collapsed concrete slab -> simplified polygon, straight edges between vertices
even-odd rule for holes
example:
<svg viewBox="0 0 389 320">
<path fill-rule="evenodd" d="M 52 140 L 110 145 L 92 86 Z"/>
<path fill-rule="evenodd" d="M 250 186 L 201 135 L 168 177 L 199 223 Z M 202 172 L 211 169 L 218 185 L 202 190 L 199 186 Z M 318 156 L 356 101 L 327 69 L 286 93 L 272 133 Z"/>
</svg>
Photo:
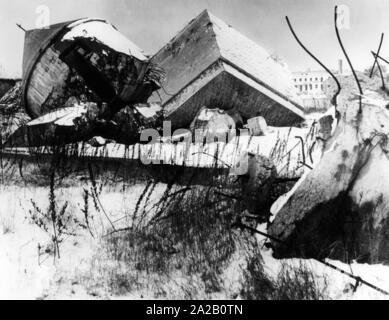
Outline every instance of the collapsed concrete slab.
<svg viewBox="0 0 389 320">
<path fill-rule="evenodd" d="M 119 143 L 127 145 L 135 144 L 140 141 L 141 132 L 143 127 L 151 127 L 160 125 L 158 116 L 145 118 L 137 110 L 127 106 L 115 114 L 111 120 L 100 119 L 101 111 L 97 103 L 87 102 L 59 109 L 48 113 L 25 124 L 13 132 L 4 145 L 5 148 L 13 148 L 23 146 L 33 147 L 46 146 L 60 146 L 79 142 L 81 143 L 86 142 L 95 137 L 101 136 L 106 139 L 111 139 Z"/>
<path fill-rule="evenodd" d="M 95 19 L 82 19 L 53 25 L 45 29 L 30 30 L 26 32 L 23 62 L 23 85 L 22 103 L 30 117 L 35 118 L 57 109 L 64 107 L 70 97 L 75 97 L 83 102 L 108 103 L 113 111 L 107 116 L 111 116 L 127 104 L 146 102 L 152 91 L 158 88 L 158 73 L 151 65 L 148 59 L 139 48 L 119 32 L 110 24 L 103 20 Z"/>
<path fill-rule="evenodd" d="M 389 263 L 389 242 L 388 238 L 389 214 L 389 161 L 388 156 L 389 112 L 387 108 L 389 95 L 378 87 L 376 79 L 370 79 L 365 75 L 359 74 L 364 92 L 361 110 L 355 85 L 348 85 L 354 81 L 351 76 L 341 83 L 342 91 L 338 99 L 341 118 L 333 135 L 326 141 L 323 156 L 313 169 L 300 180 L 283 200 L 284 204 L 278 208 L 275 219 L 269 228 L 269 234 L 282 242 L 272 242 L 276 257 L 311 257 L 320 258 L 329 257 L 347 261 L 354 259 L 360 262 L 376 263 L 380 262 Z"/>
<path fill-rule="evenodd" d="M 96 119 L 110 122 L 120 110 L 127 106 L 147 102 L 153 91 L 157 90 L 164 75 L 161 69 L 165 69 L 167 81 L 161 96 L 164 120 L 172 120 L 172 128 L 188 128 L 201 107 L 219 108 L 246 120 L 256 116 L 263 116 L 270 125 L 284 126 L 300 124 L 303 120 L 304 115 L 298 104 L 294 102 L 294 89 L 291 82 L 291 76 L 286 67 L 253 42 L 246 38 L 206 11 L 195 19 L 171 42 L 154 56 L 151 61 L 145 56 L 139 48 L 121 34 L 111 25 L 103 20 L 93 19 L 83 19 L 54 25 L 46 29 L 31 30 L 26 32 L 23 66 L 22 102 L 29 116 L 34 119 L 66 107 L 71 107 L 86 103 L 95 103 L 101 112 Z M 57 140 L 53 135 L 42 140 L 40 134 L 33 139 L 17 137 L 14 141 L 35 141 L 33 146 Z M 76 138 L 65 138 L 81 133 L 76 127 L 72 135 L 65 134 L 59 141 L 70 143 L 75 142 Z M 112 131 L 121 132 L 126 136 L 135 132 L 114 127 Z M 38 125 L 32 124 L 34 130 L 20 130 L 19 134 L 35 133 Z M 118 142 L 129 141 L 134 142 L 134 138 L 113 137 Z M 91 136 L 96 130 L 80 135 L 80 139 Z M 121 122 L 126 129 L 132 125 Z M 173 97 L 168 91 L 178 92 Z M 88 128 L 101 126 L 88 124 Z M 54 134 L 59 130 L 48 130 Z M 66 132 L 72 131 L 67 125 Z M 55 128 L 61 127 L 52 122 Z M 157 127 L 152 122 L 150 127 Z"/>
<path fill-rule="evenodd" d="M 136 111 L 135 105 L 145 103 L 154 90 L 158 89 L 160 80 L 163 76 L 163 71 L 151 63 L 138 47 L 120 33 L 115 27 L 103 20 L 95 19 L 82 19 L 49 26 L 47 29 L 26 30 L 23 63 L 23 74 L 21 102 L 26 112 L 34 121 L 27 123 L 24 128 L 19 128 L 6 144 L 8 146 L 39 146 L 79 142 L 88 140 L 97 135 L 103 135 L 107 139 L 113 138 L 117 142 L 130 144 L 138 142 L 140 126 L 145 124 L 144 117 Z M 80 106 L 92 106 L 93 116 L 85 118 L 78 111 Z M 134 108 L 126 112 L 121 111 L 129 106 Z M 67 125 L 62 124 L 62 117 L 66 117 Z"/>
<path fill-rule="evenodd" d="M 288 126 L 297 125 L 304 120 L 304 113 L 302 108 L 296 101 L 291 75 L 286 66 L 279 62 L 262 48 L 205 10 L 192 21 L 152 58 L 153 62 L 161 66 L 166 71 L 166 80 L 163 85 L 164 89 L 159 91 L 167 118 L 178 126 L 187 127 L 202 106 L 207 106 L 211 108 L 234 109 L 247 119 L 257 116 L 263 116 L 269 125 L 278 126 Z M 154 94 L 155 101 L 159 101 L 159 97 Z"/>
</svg>

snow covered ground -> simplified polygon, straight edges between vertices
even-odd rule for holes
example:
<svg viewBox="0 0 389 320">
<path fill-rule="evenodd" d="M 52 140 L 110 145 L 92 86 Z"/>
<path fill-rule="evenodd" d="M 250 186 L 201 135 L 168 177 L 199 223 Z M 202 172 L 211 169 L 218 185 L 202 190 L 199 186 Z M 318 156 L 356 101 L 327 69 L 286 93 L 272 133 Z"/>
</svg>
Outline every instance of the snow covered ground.
<svg viewBox="0 0 389 320">
<path fill-rule="evenodd" d="M 0 195 L 0 299 L 7 299 L 15 298 L 22 299 L 56 299 L 60 298 L 69 299 L 129 299 L 154 298 L 153 292 L 138 291 L 122 296 L 113 296 L 99 288 L 94 289 L 83 282 L 86 274 L 90 277 L 96 277 L 95 271 L 104 266 L 99 265 L 100 241 L 91 237 L 87 232 L 81 232 L 75 237 L 70 237 L 64 241 L 60 248 L 61 252 L 61 259 L 54 261 L 53 256 L 42 253 L 38 254 L 38 243 L 43 247 L 50 242 L 49 236 L 29 220 L 29 212 L 32 208 L 30 198 L 34 200 L 40 207 L 45 208 L 48 204 L 47 187 L 27 188 L 18 186 L 2 188 Z M 283 264 L 298 266 L 303 263 L 316 274 L 319 282 L 325 279 L 328 286 L 328 291 L 330 299 L 388 299 L 388 297 L 364 285 L 359 286 L 354 293 L 352 287 L 356 281 L 314 260 L 291 259 L 277 260 L 272 257 L 271 250 L 262 247 L 264 237 L 258 236 L 258 245 L 263 248 L 261 253 L 263 257 L 265 270 L 270 276 L 276 276 Z M 110 188 L 102 194 L 101 201 L 114 221 L 133 211 L 136 205 L 136 200 L 144 190 L 145 184 L 135 184 L 124 193 L 118 188 Z M 338 267 L 359 276 L 377 286 L 389 292 L 389 266 L 361 264 L 353 263 L 349 265 L 336 261 L 328 261 Z M 71 199 L 69 210 L 79 216 L 82 205 L 82 194 L 79 187 L 69 187 L 57 192 L 58 203 Z M 103 228 L 96 233 L 102 234 L 106 229 L 108 224 L 104 217 L 95 212 L 96 221 L 96 228 Z M 150 204 L 161 196 L 165 186 L 162 184 L 157 186 L 156 191 L 150 200 Z M 213 296 L 214 300 L 225 298 L 221 292 Z M 120 220 L 116 224 L 120 227 Z"/>
<path fill-rule="evenodd" d="M 325 287 L 326 285 L 328 293 L 330 299 L 341 300 L 388 300 L 389 296 L 379 292 L 363 284 L 359 285 L 354 293 L 354 288 L 356 281 L 348 276 L 325 265 L 314 259 L 300 259 L 296 258 L 290 259 L 277 259 L 273 258 L 271 249 L 262 249 L 261 253 L 264 261 L 265 271 L 271 276 L 276 277 L 280 270 L 283 264 L 298 268 L 302 265 L 308 269 L 313 271 L 317 278 L 319 283 L 322 282 Z M 389 266 L 381 264 L 376 264 L 372 265 L 353 262 L 350 265 L 339 261 L 326 259 L 327 262 L 347 272 L 359 277 L 384 290 L 389 292 Z M 258 244 L 262 246 L 266 239 L 263 235 L 257 235 Z M 266 225 L 260 225 L 257 229 L 266 233 Z"/>
<path fill-rule="evenodd" d="M 284 259 L 278 260 L 273 258 L 270 250 L 261 252 L 264 259 L 265 271 L 272 275 L 276 276 L 283 264 L 287 264 L 298 268 L 301 264 L 305 266 L 315 274 L 319 281 L 326 281 L 329 297 L 331 299 L 340 300 L 387 300 L 389 297 L 363 284 L 358 287 L 354 293 L 353 288 L 356 281 L 345 275 L 315 260 L 309 259 L 305 260 L 299 259 Z M 389 267 L 381 264 L 373 265 L 353 263 L 349 265 L 341 262 L 327 259 L 326 261 L 345 271 L 360 277 L 365 280 L 378 287 L 389 292 Z"/>
<path fill-rule="evenodd" d="M 85 286 L 83 275 L 88 274 L 93 277 L 94 268 L 101 268 L 97 262 L 101 243 L 84 231 L 79 233 L 76 237 L 69 237 L 61 246 L 61 260 L 54 261 L 52 256 L 38 251 L 38 243 L 42 248 L 50 242 L 48 235 L 31 222 L 29 211 L 33 209 L 31 198 L 42 208 L 48 207 L 48 187 L 1 186 L 0 195 L 0 299 L 14 298 L 29 299 L 50 298 L 81 299 L 126 298 L 137 299 L 154 297 L 152 292 L 136 292 L 122 296 L 114 296 L 99 289 L 94 290 Z M 149 160 L 162 160 L 166 163 L 191 166 L 213 166 L 217 153 L 219 166 L 233 166 L 243 151 L 252 151 L 274 159 L 279 173 L 286 175 L 303 174 L 308 170 L 299 164 L 302 158 L 301 146 L 297 136 L 301 136 L 307 143 L 306 149 L 312 145 L 309 128 L 277 128 L 269 127 L 269 131 L 265 136 L 255 137 L 241 137 L 227 145 L 212 143 L 204 147 L 198 144 L 188 146 L 184 143 L 163 143 L 127 148 L 122 145 L 111 144 L 98 148 L 89 147 L 82 151 L 84 156 L 98 156 L 116 158 L 137 158 L 141 154 Z M 272 251 L 263 247 L 264 238 L 258 235 L 257 240 L 261 250 L 265 271 L 275 278 L 284 263 L 294 266 L 305 265 L 321 280 L 325 279 L 328 286 L 329 299 L 388 299 L 389 297 L 362 284 L 354 291 L 355 280 L 314 260 L 292 259 L 278 260 L 272 257 Z M 109 215 L 118 227 L 128 225 L 128 220 L 122 219 L 135 209 L 139 197 L 144 190 L 146 184 L 140 183 L 131 186 L 124 191 L 118 186 L 112 186 L 103 192 L 100 199 Z M 381 264 L 371 265 L 354 263 L 350 265 L 337 261 L 326 260 L 341 269 L 360 277 L 389 292 L 389 267 Z M 80 216 L 83 203 L 82 184 L 60 189 L 57 200 L 62 203 L 70 199 L 69 211 Z M 102 234 L 108 229 L 108 223 L 101 212 L 94 212 L 96 219 L 96 234 Z M 152 194 L 149 206 L 160 198 L 165 187 L 161 183 Z M 285 194 L 275 202 L 272 208 L 274 214 L 287 199 Z M 313 161 L 308 163 L 313 166 L 322 154 L 318 149 L 313 154 Z M 226 298 L 219 294 L 213 298 Z M 265 226 L 260 226 L 261 231 L 266 231 Z M 311 120 L 315 120 L 315 114 Z"/>
<path fill-rule="evenodd" d="M 1 186 L 0 197 L 0 299 L 16 299 L 67 298 L 94 299 L 99 298 L 92 292 L 87 293 L 83 286 L 78 284 L 77 278 L 79 274 L 88 272 L 99 249 L 99 241 L 91 237 L 89 233 L 79 228 L 75 229 L 78 235 L 66 237 L 60 248 L 61 258 L 54 260 L 53 255 L 45 253 L 45 247 L 49 248 L 51 243 L 49 235 L 32 222 L 30 211 L 33 210 L 32 199 L 44 212 L 49 204 L 48 187 L 39 187 Z M 118 228 L 130 222 L 124 218 L 134 211 L 137 200 L 144 189 L 145 184 L 138 184 L 133 186 L 129 192 L 123 193 L 121 188 L 108 188 L 100 195 L 100 200 L 109 216 Z M 69 201 L 68 211 L 73 215 L 82 218 L 83 196 L 83 188 L 82 185 L 58 189 L 56 193 L 57 201 L 61 205 Z M 90 214 L 94 219 L 91 227 L 96 236 L 104 234 L 109 229 L 109 224 L 102 212 L 97 212 L 92 203 L 90 203 Z M 154 191 L 155 199 L 149 199 L 147 208 L 152 206 L 155 200 L 160 198 L 164 189 L 164 184 L 158 184 Z M 38 246 L 42 247 L 39 251 Z"/>
</svg>

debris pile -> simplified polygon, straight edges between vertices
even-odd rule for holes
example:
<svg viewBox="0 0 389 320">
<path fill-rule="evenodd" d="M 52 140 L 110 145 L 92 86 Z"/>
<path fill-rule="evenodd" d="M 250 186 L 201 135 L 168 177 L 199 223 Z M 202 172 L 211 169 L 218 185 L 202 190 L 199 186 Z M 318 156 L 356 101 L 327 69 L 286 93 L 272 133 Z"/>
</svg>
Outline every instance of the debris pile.
<svg viewBox="0 0 389 320">
<path fill-rule="evenodd" d="M 303 123 L 304 115 L 300 107 L 294 100 L 293 86 L 290 81 L 291 75 L 286 66 L 275 59 L 259 46 L 205 10 L 184 28 L 173 40 L 150 59 L 144 55 L 142 51 L 107 22 L 95 19 L 85 19 L 53 25 L 48 28 L 26 31 L 26 37 L 23 64 L 22 102 L 27 112 L 34 120 L 15 132 L 7 143 L 7 147 L 43 146 L 88 141 L 97 136 L 126 145 L 138 143 L 140 131 L 146 128 L 160 129 L 163 120 L 171 120 L 172 129 L 201 127 L 213 135 L 217 131 L 223 131 L 240 128 L 247 122 L 253 135 L 263 135 L 268 123 L 275 126 L 296 125 Z M 200 119 L 210 109 L 218 111 L 217 116 L 207 123 Z M 160 110 L 151 117 L 144 114 L 157 102 Z"/>
<path fill-rule="evenodd" d="M 227 112 L 224 110 L 217 108 L 212 109 L 204 107 L 199 110 L 199 112 L 193 120 L 190 126 L 190 129 L 194 138 L 198 137 L 202 137 L 205 142 L 215 142 L 214 139 L 219 139 L 216 141 L 223 141 L 227 142 L 229 137 L 228 136 L 229 134 L 235 136 L 236 132 L 235 130 L 242 126 L 243 121 L 239 113 L 235 112 Z"/>
<path fill-rule="evenodd" d="M 162 69 L 152 63 L 136 46 L 117 31 L 113 26 L 102 20 L 90 19 L 84 19 L 51 26 L 47 29 L 27 30 L 25 45 L 23 67 L 23 76 L 21 101 L 26 111 L 34 120 L 16 131 L 6 146 L 42 146 L 87 141 L 95 136 L 101 136 L 122 143 L 132 144 L 139 141 L 139 131 L 146 122 L 133 106 L 139 103 L 146 103 L 152 92 L 157 89 L 164 76 Z"/>
<path fill-rule="evenodd" d="M 6 93 L 13 87 L 14 87 L 16 83 L 20 81 L 20 80 L 13 79 L 3 78 L 0 77 L 0 99 Z"/>
<path fill-rule="evenodd" d="M 260 223 L 269 221 L 270 215 L 271 198 L 270 195 L 273 185 L 277 177 L 277 171 L 273 163 L 268 158 L 250 153 L 248 153 L 243 156 L 244 157 L 243 161 L 247 161 L 247 170 L 244 172 L 240 172 L 241 193 L 242 197 L 241 202 L 243 210 L 246 210 L 257 218 Z"/>
</svg>

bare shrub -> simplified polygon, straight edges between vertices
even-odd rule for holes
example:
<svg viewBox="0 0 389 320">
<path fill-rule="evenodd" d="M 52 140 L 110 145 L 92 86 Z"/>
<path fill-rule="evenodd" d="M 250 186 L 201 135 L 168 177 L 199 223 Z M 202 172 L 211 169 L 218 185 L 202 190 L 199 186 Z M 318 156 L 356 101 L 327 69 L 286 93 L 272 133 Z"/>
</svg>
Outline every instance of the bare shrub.
<svg viewBox="0 0 389 320">
<path fill-rule="evenodd" d="M 60 244 L 64 241 L 66 236 L 75 235 L 74 228 L 74 224 L 78 224 L 78 220 L 71 215 L 67 211 L 68 202 L 65 202 L 60 208 L 58 205 L 55 193 L 55 175 L 53 171 L 50 179 L 49 204 L 47 209 L 43 210 L 31 199 L 33 209 L 29 211 L 31 220 L 40 228 L 50 235 L 53 247 L 54 258 L 60 258 Z"/>
<path fill-rule="evenodd" d="M 279 274 L 278 275 L 275 283 L 276 285 L 275 289 L 272 295 L 272 299 L 283 300 L 311 300 L 328 299 L 327 289 L 328 285 L 326 277 L 325 276 L 317 277 L 307 266 L 301 263 L 297 266 L 291 266 L 284 263 Z"/>
<path fill-rule="evenodd" d="M 297 266 L 283 264 L 280 271 L 273 280 L 265 274 L 258 261 L 253 260 L 248 266 L 247 270 L 244 272 L 245 276 L 245 286 L 242 295 L 245 299 L 272 300 L 320 300 L 329 298 L 327 290 L 328 288 L 328 283 L 325 276 L 318 277 L 305 264 L 301 263 Z"/>
<path fill-rule="evenodd" d="M 254 256 L 248 263 L 246 270 L 243 270 L 244 282 L 240 294 L 243 299 L 250 300 L 265 300 L 270 299 L 270 295 L 275 289 L 274 281 L 267 276 L 263 269 L 262 262 L 258 256 Z"/>
<path fill-rule="evenodd" d="M 206 294 L 221 291 L 223 286 L 223 272 L 231 262 L 237 251 L 249 247 L 245 242 L 255 241 L 254 236 L 244 231 L 236 230 L 232 226 L 237 217 L 236 200 L 218 193 L 221 189 L 228 193 L 234 188 L 229 185 L 228 176 L 215 175 L 214 179 L 209 186 L 187 185 L 179 189 L 183 192 L 177 192 L 176 188 L 169 188 L 169 196 L 162 197 L 160 209 L 156 211 L 155 215 L 144 224 L 132 226 L 122 232 L 114 232 L 105 238 L 105 248 L 109 258 L 120 264 L 127 264 L 128 277 L 132 278 L 135 273 L 159 276 L 153 289 L 164 288 L 164 283 L 176 272 L 186 279 L 196 276 L 202 289 L 194 288 L 183 294 L 190 296 L 197 295 L 199 290 Z M 110 285 L 114 291 L 121 292 L 118 284 L 113 280 Z M 147 189 L 142 197 L 149 197 Z M 140 287 L 143 279 L 138 279 Z M 111 275 L 116 279 L 116 275 Z M 119 278 L 123 280 L 121 274 Z"/>
<path fill-rule="evenodd" d="M 6 234 L 13 233 L 15 230 L 15 213 L 14 211 L 11 213 L 7 212 L 7 213 L 5 216 L 4 214 L 0 215 L 0 224 L 2 227 L 2 234 Z"/>
<path fill-rule="evenodd" d="M 241 213 L 240 202 L 236 192 L 240 185 L 232 182 L 231 177 L 214 174 L 208 186 L 202 186 L 190 184 L 179 186 L 172 182 L 167 185 L 167 193 L 163 195 L 152 216 L 141 208 L 140 203 L 147 201 L 154 189 L 155 181 L 147 183 L 135 207 L 134 217 L 128 227 L 109 232 L 103 239 L 103 251 L 99 252 L 101 263 L 99 274 L 104 286 L 114 295 L 124 295 L 132 293 L 152 292 L 155 297 L 197 298 L 212 297 L 217 293 L 230 298 L 240 296 L 246 299 L 308 299 L 323 298 L 324 294 L 309 271 L 304 269 L 288 269 L 284 267 L 276 279 L 270 278 L 264 271 L 260 248 L 256 242 L 255 236 L 248 231 L 235 229 L 233 225 L 238 220 L 244 220 L 245 224 L 256 226 L 255 219 L 250 221 Z M 226 274 L 236 277 L 237 286 L 230 290 Z M 274 192 L 287 187 L 279 184 Z"/>
</svg>

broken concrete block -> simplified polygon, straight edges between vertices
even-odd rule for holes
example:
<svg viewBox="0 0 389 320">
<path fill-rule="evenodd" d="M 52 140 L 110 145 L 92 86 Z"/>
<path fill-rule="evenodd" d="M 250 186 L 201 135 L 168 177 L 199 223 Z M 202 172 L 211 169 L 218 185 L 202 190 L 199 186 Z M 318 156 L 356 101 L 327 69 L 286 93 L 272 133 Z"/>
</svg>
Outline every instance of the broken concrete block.
<svg viewBox="0 0 389 320">
<path fill-rule="evenodd" d="M 107 120 L 101 117 L 102 110 L 96 103 L 89 102 L 77 104 L 72 107 L 59 109 L 46 114 L 27 123 L 16 130 L 7 140 L 4 147 L 33 147 L 62 145 L 79 142 L 86 142 L 95 137 L 100 136 L 105 139 L 113 140 L 118 143 L 129 145 L 139 143 L 142 130 L 145 128 L 160 128 L 162 120 L 158 115 L 150 118 L 145 117 L 135 109 L 131 107 L 127 107 L 115 114 L 112 120 Z"/>
<path fill-rule="evenodd" d="M 249 131 L 252 136 L 261 136 L 266 134 L 267 130 L 267 125 L 266 120 L 262 117 L 258 116 L 258 117 L 251 118 L 247 120 L 247 124 L 245 127 L 250 130 Z"/>
<path fill-rule="evenodd" d="M 196 116 L 191 123 L 190 127 L 193 137 L 196 142 L 228 142 L 229 135 L 235 136 L 236 125 L 235 120 L 240 116 L 238 115 L 230 116 L 226 111 L 216 108 L 212 109 L 205 107 L 201 108 Z"/>
<path fill-rule="evenodd" d="M 277 176 L 277 171 L 273 163 L 266 157 L 259 155 L 255 155 L 251 153 L 247 153 L 242 156 L 238 170 L 234 170 L 234 173 L 240 173 L 241 189 L 241 198 L 242 196 L 241 204 L 243 209 L 258 217 L 260 222 L 267 222 L 270 216 L 270 205 L 269 200 L 271 188 Z"/>
<path fill-rule="evenodd" d="M 28 114 L 33 118 L 63 107 L 68 99 L 72 96 L 79 98 L 82 102 L 94 102 L 100 105 L 104 102 L 111 104 L 107 111 L 107 118 L 111 117 L 125 105 L 145 102 L 154 90 L 159 87 L 157 83 L 162 75 L 158 69 L 153 66 L 139 48 L 108 23 L 98 19 L 82 19 L 74 21 L 53 25 L 46 29 L 27 30 L 26 35 L 23 62 L 23 87 L 22 102 Z"/>
<path fill-rule="evenodd" d="M 327 115 L 325 116 L 320 118 L 318 122 L 319 124 L 319 126 L 318 133 L 323 140 L 327 140 L 331 136 L 334 120 L 334 119 L 331 115 Z"/>
<path fill-rule="evenodd" d="M 259 115 L 265 118 L 269 125 L 278 126 L 288 126 L 297 125 L 305 119 L 303 109 L 296 101 L 291 74 L 285 66 L 277 61 L 262 48 L 205 10 L 192 21 L 152 58 L 152 62 L 163 68 L 166 73 L 166 80 L 163 84 L 164 90 L 159 91 L 167 117 L 178 127 L 187 127 L 202 106 L 217 106 L 222 109 L 228 110 L 234 108 L 246 119 Z M 155 95 L 152 100 L 159 101 L 159 97 Z"/>
<path fill-rule="evenodd" d="M 320 258 L 329 257 L 347 261 L 354 259 L 360 262 L 376 263 L 380 262 L 389 263 L 389 242 L 388 238 L 389 218 L 389 162 L 387 152 L 389 129 L 389 113 L 385 106 L 389 100 L 389 95 L 381 89 L 370 90 L 375 81 L 365 78 L 363 84 L 364 94 L 360 110 L 359 97 L 354 94 L 354 90 L 348 91 L 347 85 L 338 98 L 338 107 L 341 118 L 333 135 L 326 141 L 323 156 L 310 172 L 301 179 L 288 194 L 283 205 L 279 209 L 273 222 L 269 229 L 269 234 L 282 242 L 272 242 L 275 257 L 311 257 Z M 380 99 L 371 99 L 379 93 Z"/>
<path fill-rule="evenodd" d="M 89 140 L 87 143 L 93 147 L 99 147 L 107 145 L 110 141 L 102 137 L 98 136 L 96 136 Z"/>
<path fill-rule="evenodd" d="M 64 108 L 48 113 L 43 116 L 28 122 L 17 129 L 9 138 L 5 144 L 5 147 L 30 147 L 52 145 L 57 143 L 61 144 L 63 138 L 69 139 L 69 142 L 74 142 L 74 137 L 72 133 L 76 131 L 74 128 L 75 126 L 74 120 L 81 116 L 82 114 L 87 112 L 87 105 L 82 104 L 71 107 Z"/>
</svg>

